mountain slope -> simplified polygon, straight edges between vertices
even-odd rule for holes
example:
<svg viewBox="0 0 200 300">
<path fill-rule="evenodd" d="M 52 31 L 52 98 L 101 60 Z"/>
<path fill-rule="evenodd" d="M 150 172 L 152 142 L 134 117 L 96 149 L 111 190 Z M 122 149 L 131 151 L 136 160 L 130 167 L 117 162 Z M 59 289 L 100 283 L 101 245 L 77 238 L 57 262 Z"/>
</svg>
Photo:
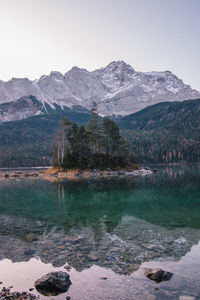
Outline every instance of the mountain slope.
<svg viewBox="0 0 200 300">
<path fill-rule="evenodd" d="M 35 97 L 42 103 L 48 103 L 53 109 L 57 103 L 58 106 L 71 108 L 74 104 L 90 109 L 93 101 L 97 101 L 100 115 L 126 115 L 140 110 L 155 103 L 166 101 L 180 101 L 200 98 L 200 93 L 189 86 L 184 84 L 182 80 L 177 77 L 169 71 L 161 72 L 137 72 L 129 65 L 122 61 L 114 61 L 104 68 L 99 69 L 92 72 L 75 67 L 63 75 L 61 72 L 51 72 L 48 76 L 44 75 L 37 80 L 31 81 L 26 78 L 22 79 L 14 78 L 7 82 L 0 81 L 0 103 L 14 102 L 21 97 L 31 95 Z"/>
<path fill-rule="evenodd" d="M 136 154 L 138 162 L 144 163 L 147 162 L 157 163 L 184 162 L 200 162 L 200 99 L 187 101 L 169 103 L 171 102 L 160 103 L 156 104 L 138 112 L 124 117 L 117 118 L 117 121 L 130 146 Z"/>
<path fill-rule="evenodd" d="M 181 102 L 168 102 L 156 104 L 134 114 L 123 117 L 114 118 L 118 123 L 121 129 L 121 133 L 126 139 L 130 148 L 135 152 L 137 163 L 160 163 L 183 162 L 200 162 L 200 99 L 197 100 L 189 100 Z M 70 120 L 77 123 L 85 125 L 90 117 L 90 112 L 81 107 L 73 107 L 73 109 L 65 108 L 63 109 L 58 105 L 55 110 L 46 104 L 46 113 L 27 118 L 22 120 L 0 123 L 0 167 L 36 166 L 49 165 L 51 161 L 51 152 L 55 133 L 58 128 L 62 116 L 66 116 Z"/>
<path fill-rule="evenodd" d="M 0 122 L 5 122 L 19 120 L 27 118 L 36 115 L 41 114 L 44 109 L 44 105 L 33 96 L 25 96 L 18 99 L 14 102 L 9 102 L 1 104 L 0 105 Z"/>
<path fill-rule="evenodd" d="M 50 106 L 46 105 L 47 112 L 21 120 L 0 123 L 0 167 L 8 167 L 31 166 L 41 166 L 50 165 L 51 161 L 52 149 L 57 130 L 63 116 L 67 117 L 71 121 L 81 124 L 86 124 L 90 117 L 91 112 L 76 106 L 72 109 L 67 108 L 61 109 L 58 105 L 53 111 Z"/>
</svg>

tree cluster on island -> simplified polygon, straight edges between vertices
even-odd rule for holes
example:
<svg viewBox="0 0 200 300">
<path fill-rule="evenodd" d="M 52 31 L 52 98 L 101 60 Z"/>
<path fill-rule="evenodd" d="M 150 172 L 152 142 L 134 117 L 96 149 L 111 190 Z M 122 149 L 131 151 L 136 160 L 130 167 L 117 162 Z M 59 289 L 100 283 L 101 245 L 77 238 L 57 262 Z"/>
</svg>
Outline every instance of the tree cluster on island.
<svg viewBox="0 0 200 300">
<path fill-rule="evenodd" d="M 107 117 L 101 118 L 98 115 L 97 106 L 94 101 L 93 105 L 91 117 L 86 126 L 79 126 L 75 123 L 68 120 L 64 117 L 62 118 L 61 125 L 55 136 L 55 143 L 53 149 L 53 155 L 52 164 L 54 167 L 58 167 L 66 169 L 74 169 L 78 168 L 83 170 L 88 169 L 99 169 L 103 170 L 108 168 L 113 169 L 125 168 L 130 167 L 135 168 L 136 166 L 134 162 L 134 154 L 129 151 L 126 146 L 126 142 L 120 135 L 118 125 L 112 120 Z"/>
</svg>

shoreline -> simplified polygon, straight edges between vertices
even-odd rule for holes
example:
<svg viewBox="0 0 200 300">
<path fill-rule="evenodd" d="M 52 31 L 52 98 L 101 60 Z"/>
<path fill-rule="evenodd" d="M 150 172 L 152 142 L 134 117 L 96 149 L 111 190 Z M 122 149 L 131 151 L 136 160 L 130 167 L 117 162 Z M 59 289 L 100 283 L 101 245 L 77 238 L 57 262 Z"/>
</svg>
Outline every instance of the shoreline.
<svg viewBox="0 0 200 300">
<path fill-rule="evenodd" d="M 17 171 L 8 170 L 8 172 L 2 172 L 2 170 L 0 170 L 0 179 L 6 179 L 10 178 L 13 179 L 32 178 L 45 179 L 49 180 L 53 179 L 57 180 L 62 179 L 71 179 L 76 180 L 81 179 L 102 178 L 128 176 L 144 176 L 153 174 L 157 170 L 151 170 L 148 168 L 135 169 L 123 170 L 88 170 L 77 170 L 79 169 L 71 170 L 67 170 L 67 171 L 57 168 L 52 168 L 52 167 L 47 169 L 38 171 Z"/>
</svg>

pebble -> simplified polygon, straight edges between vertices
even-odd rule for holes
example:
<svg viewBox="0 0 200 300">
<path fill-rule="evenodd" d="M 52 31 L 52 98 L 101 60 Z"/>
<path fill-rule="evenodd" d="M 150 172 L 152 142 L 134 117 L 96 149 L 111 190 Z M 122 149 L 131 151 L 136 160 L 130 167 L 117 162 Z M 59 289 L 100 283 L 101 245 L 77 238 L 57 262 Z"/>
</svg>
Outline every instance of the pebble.
<svg viewBox="0 0 200 300">
<path fill-rule="evenodd" d="M 30 293 L 26 292 L 25 291 L 20 293 L 21 292 L 10 292 L 10 288 L 13 288 L 11 287 L 7 288 L 5 287 L 4 286 L 0 292 L 0 299 L 3 300 L 8 300 L 21 299 L 25 299 L 30 300 L 39 299 L 39 296 L 37 297 L 34 295 Z"/>
<path fill-rule="evenodd" d="M 35 254 L 35 251 L 30 249 L 24 251 L 24 255 L 30 256 Z"/>
<path fill-rule="evenodd" d="M 132 273 L 132 272 L 137 271 L 140 267 L 140 265 L 138 264 L 132 263 L 134 264 L 130 264 L 128 268 L 128 271 Z"/>
<path fill-rule="evenodd" d="M 87 257 L 90 258 L 88 259 L 94 261 L 98 260 L 98 258 L 95 254 L 91 253 L 89 253 Z"/>
<path fill-rule="evenodd" d="M 180 295 L 179 300 L 195 300 L 195 297 L 191 296 L 181 296 Z"/>
</svg>

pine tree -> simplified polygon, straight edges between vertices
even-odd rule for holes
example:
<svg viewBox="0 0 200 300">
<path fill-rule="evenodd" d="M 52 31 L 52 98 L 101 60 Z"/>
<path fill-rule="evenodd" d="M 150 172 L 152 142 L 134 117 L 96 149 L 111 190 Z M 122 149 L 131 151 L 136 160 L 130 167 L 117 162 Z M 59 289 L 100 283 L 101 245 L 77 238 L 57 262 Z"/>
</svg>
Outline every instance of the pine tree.
<svg viewBox="0 0 200 300">
<path fill-rule="evenodd" d="M 102 127 L 104 138 L 104 143 L 103 143 L 106 155 L 111 156 L 115 155 L 116 154 L 120 154 L 122 151 L 125 143 L 124 142 L 119 133 L 119 128 L 115 122 L 106 117 L 103 118 Z"/>
<path fill-rule="evenodd" d="M 100 122 L 98 117 L 96 104 L 94 102 L 94 106 L 90 121 L 89 121 L 86 130 L 84 126 L 79 126 L 75 123 L 69 122 L 66 118 L 62 119 L 60 132 L 57 135 L 57 143 L 54 150 L 53 164 L 55 165 L 69 169 L 78 168 L 82 169 L 93 168 L 98 168 L 102 169 L 109 168 L 115 168 L 128 166 L 130 162 L 128 152 L 125 146 L 125 141 L 121 138 L 118 125 L 113 121 L 106 117 Z"/>
<path fill-rule="evenodd" d="M 94 100 L 92 103 L 92 110 L 91 108 L 92 114 L 90 120 L 88 121 L 86 129 L 88 133 L 90 136 L 90 145 L 92 152 L 92 153 L 96 153 L 98 150 L 98 149 L 100 146 L 99 141 L 100 143 L 100 131 L 99 120 L 97 103 Z"/>
</svg>

